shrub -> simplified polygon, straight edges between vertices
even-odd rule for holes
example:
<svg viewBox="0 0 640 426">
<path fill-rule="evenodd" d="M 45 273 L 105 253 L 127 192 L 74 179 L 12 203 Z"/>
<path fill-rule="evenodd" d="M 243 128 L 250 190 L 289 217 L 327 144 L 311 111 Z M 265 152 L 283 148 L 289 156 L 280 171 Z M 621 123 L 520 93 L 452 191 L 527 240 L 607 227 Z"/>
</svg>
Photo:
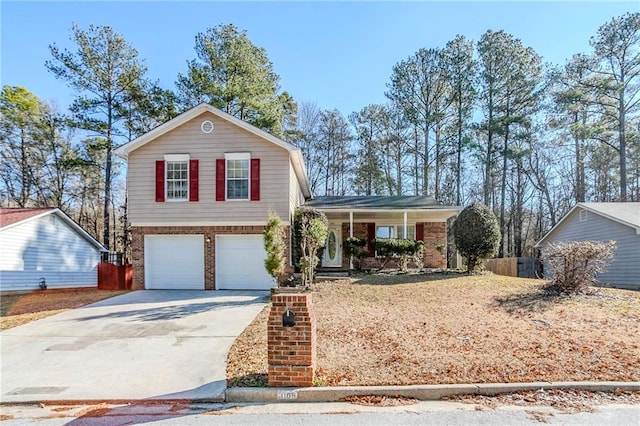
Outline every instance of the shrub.
<svg viewBox="0 0 640 426">
<path fill-rule="evenodd" d="M 551 286 L 556 288 L 559 292 L 567 294 L 575 294 L 584 290 L 587 286 L 596 284 L 596 274 L 606 271 L 612 260 L 616 246 L 614 241 L 605 242 L 583 241 L 573 241 L 571 242 L 561 242 L 550 244 L 542 250 L 542 256 L 549 264 L 552 270 L 551 281 Z"/>
<path fill-rule="evenodd" d="M 482 259 L 490 258 L 497 250 L 501 235 L 498 223 L 494 213 L 489 208 L 482 204 L 478 203 L 474 203 L 462 210 L 456 219 L 453 224 L 453 232 L 456 246 L 463 257 L 465 257 L 468 271 L 473 272 L 480 263 Z"/>
<path fill-rule="evenodd" d="M 285 228 L 279 217 L 274 212 L 269 212 L 268 220 L 263 233 L 263 240 L 267 256 L 264 262 L 265 268 L 270 275 L 275 278 L 277 285 L 280 286 L 283 282 L 286 269 L 286 259 L 285 252 L 286 248 L 285 237 Z"/>
<path fill-rule="evenodd" d="M 319 262 L 318 251 L 320 248 L 324 247 L 328 232 L 328 222 L 324 213 L 310 207 L 301 206 L 297 208 L 294 214 L 294 238 L 297 249 L 301 273 L 302 285 L 307 286 L 312 285 L 315 268 Z"/>
<path fill-rule="evenodd" d="M 366 244 L 366 239 L 361 237 L 346 237 L 343 242 L 343 250 L 345 255 L 349 257 L 353 263 L 354 267 L 358 270 L 362 269 L 364 259 L 369 258 L 369 251 L 365 248 Z"/>
<path fill-rule="evenodd" d="M 381 239 L 375 239 L 371 241 L 376 254 L 380 260 L 380 270 L 384 268 L 392 259 L 397 259 L 399 268 L 403 273 L 407 271 L 409 262 L 413 260 L 420 269 L 422 266 L 423 242 L 418 240 L 404 239 L 390 239 L 385 238 Z"/>
</svg>

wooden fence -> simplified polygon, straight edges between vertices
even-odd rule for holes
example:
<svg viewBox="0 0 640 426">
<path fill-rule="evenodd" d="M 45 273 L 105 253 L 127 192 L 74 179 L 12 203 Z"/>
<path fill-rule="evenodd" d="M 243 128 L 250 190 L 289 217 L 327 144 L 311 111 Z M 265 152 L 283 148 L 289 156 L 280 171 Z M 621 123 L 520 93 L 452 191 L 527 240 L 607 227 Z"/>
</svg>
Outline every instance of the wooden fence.
<svg viewBox="0 0 640 426">
<path fill-rule="evenodd" d="M 532 257 L 514 257 L 512 258 L 498 258 L 486 260 L 485 268 L 495 274 L 500 275 L 525 278 L 542 278 L 542 263 L 539 259 Z"/>
<path fill-rule="evenodd" d="M 117 265 L 110 263 L 103 262 L 98 264 L 98 288 L 104 290 L 127 290 L 131 289 L 132 283 L 132 265 Z"/>
</svg>

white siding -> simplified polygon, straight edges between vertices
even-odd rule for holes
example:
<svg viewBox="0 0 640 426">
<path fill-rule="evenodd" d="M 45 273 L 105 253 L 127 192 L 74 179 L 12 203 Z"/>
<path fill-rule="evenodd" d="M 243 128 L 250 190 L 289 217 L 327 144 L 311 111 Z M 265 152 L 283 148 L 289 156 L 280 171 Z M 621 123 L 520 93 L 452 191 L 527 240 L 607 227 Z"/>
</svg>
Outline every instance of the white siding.
<svg viewBox="0 0 640 426">
<path fill-rule="evenodd" d="M 181 225 L 197 224 L 246 223 L 258 224 L 266 223 L 268 210 L 274 210 L 283 220 L 289 216 L 290 170 L 289 153 L 284 149 L 209 113 L 204 113 L 152 141 L 131 153 L 128 160 L 128 185 L 129 217 L 133 226 L 154 224 Z M 252 158 L 259 158 L 261 162 L 260 167 L 261 197 L 260 201 L 235 201 L 215 202 L 215 169 L 216 159 L 223 159 L 225 153 L 248 152 Z M 165 154 L 189 154 L 191 159 L 199 159 L 199 202 L 155 202 L 155 161 L 163 159 Z M 201 125 L 204 120 L 211 120 L 216 127 L 212 133 L 206 134 L 202 132 Z"/>
<path fill-rule="evenodd" d="M 564 225 L 557 229 L 549 238 L 547 243 L 563 241 L 616 241 L 617 248 L 614 255 L 614 259 L 607 272 L 598 275 L 598 280 L 604 284 L 611 284 L 619 287 L 640 288 L 640 237 L 633 228 L 621 224 L 586 210 L 586 220 L 580 222 L 580 213 L 583 209 L 577 208 L 565 221 Z"/>
<path fill-rule="evenodd" d="M 100 260 L 99 251 L 55 214 L 49 214 L 0 231 L 0 290 L 20 290 L 37 289 L 41 278 L 45 278 L 48 288 L 65 287 L 90 287 L 97 286 L 97 266 Z"/>
</svg>

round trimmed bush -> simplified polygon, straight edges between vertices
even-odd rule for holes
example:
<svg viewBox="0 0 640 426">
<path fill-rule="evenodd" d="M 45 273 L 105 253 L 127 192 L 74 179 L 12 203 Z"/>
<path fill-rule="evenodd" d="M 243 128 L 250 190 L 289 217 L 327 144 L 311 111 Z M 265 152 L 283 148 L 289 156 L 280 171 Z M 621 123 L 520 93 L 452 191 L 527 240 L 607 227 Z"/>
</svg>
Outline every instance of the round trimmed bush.
<svg viewBox="0 0 640 426">
<path fill-rule="evenodd" d="M 467 268 L 468 272 L 473 272 L 483 259 L 492 257 L 497 250 L 501 235 L 498 222 L 494 213 L 486 206 L 480 203 L 473 203 L 462 210 L 454 222 L 453 227 L 453 232 L 456 246 L 460 252 L 462 256 L 466 258 Z"/>
</svg>

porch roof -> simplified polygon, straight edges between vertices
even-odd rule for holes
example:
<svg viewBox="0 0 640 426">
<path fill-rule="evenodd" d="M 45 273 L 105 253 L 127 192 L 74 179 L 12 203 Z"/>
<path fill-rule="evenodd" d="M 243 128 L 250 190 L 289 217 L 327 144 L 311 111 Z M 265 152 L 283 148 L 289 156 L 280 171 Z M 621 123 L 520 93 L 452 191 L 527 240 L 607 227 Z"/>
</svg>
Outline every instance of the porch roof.
<svg viewBox="0 0 640 426">
<path fill-rule="evenodd" d="M 306 202 L 306 205 L 320 210 L 333 211 L 370 211 L 368 212 L 398 210 L 402 211 L 431 210 L 450 210 L 459 211 L 463 208 L 456 206 L 446 206 L 439 203 L 432 197 L 428 196 L 326 196 L 324 197 L 316 197 Z"/>
</svg>

